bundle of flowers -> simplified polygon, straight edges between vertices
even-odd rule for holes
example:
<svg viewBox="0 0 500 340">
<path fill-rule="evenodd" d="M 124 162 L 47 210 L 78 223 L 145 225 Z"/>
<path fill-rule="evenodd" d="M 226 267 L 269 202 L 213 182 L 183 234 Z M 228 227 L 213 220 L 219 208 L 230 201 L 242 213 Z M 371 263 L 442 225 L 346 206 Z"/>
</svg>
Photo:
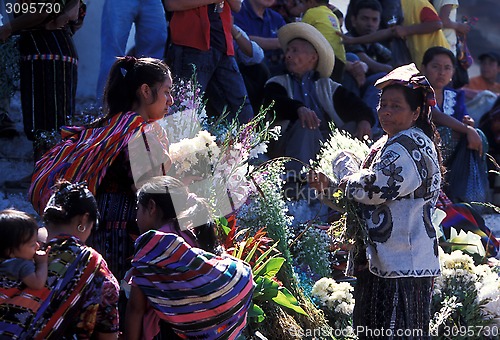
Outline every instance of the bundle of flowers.
<svg viewBox="0 0 500 340">
<path fill-rule="evenodd" d="M 331 275 L 332 271 L 330 256 L 331 238 L 324 230 L 314 227 L 308 228 L 303 225 L 299 225 L 299 227 L 305 230 L 296 243 L 291 248 L 294 261 L 299 266 L 308 266 L 313 273 L 322 277 Z M 298 233 L 300 229 L 296 229 L 296 234 Z"/>
<path fill-rule="evenodd" d="M 284 171 L 284 161 L 269 162 L 264 166 L 260 166 L 253 170 L 252 175 L 252 182 L 255 183 L 257 191 L 252 194 L 247 202 L 241 206 L 238 212 L 238 218 L 242 226 L 250 228 L 256 232 L 261 226 L 265 226 L 269 236 L 276 241 L 280 241 L 278 248 L 287 262 L 287 276 L 292 274 L 291 267 L 292 259 L 290 251 L 287 245 L 293 236 L 289 227 L 294 219 L 288 213 L 286 205 L 281 194 L 281 175 Z"/>
<path fill-rule="evenodd" d="M 328 140 L 322 144 L 322 147 L 315 160 L 311 162 L 312 168 L 325 175 L 335 184 L 336 184 L 345 176 L 357 171 L 361 165 L 362 160 L 365 159 L 369 151 L 368 145 L 364 142 L 353 137 L 347 132 L 339 129 L 332 124 L 329 125 L 332 132 Z M 346 198 L 344 192 L 340 189 L 332 187 L 329 191 L 328 198 L 325 202 L 332 208 L 341 213 L 341 218 L 334 221 L 328 231 L 333 243 L 334 250 L 339 250 L 352 249 L 352 252 L 356 252 L 363 251 L 364 245 L 370 242 L 365 221 L 361 216 L 359 204 Z M 351 244 L 355 244 L 355 248 L 350 247 Z"/>
<path fill-rule="evenodd" d="M 172 95 L 174 102 L 167 116 L 159 122 L 165 130 L 170 143 L 176 143 L 184 139 L 194 138 L 199 131 L 203 129 L 207 121 L 207 116 L 205 110 L 205 105 L 203 105 L 201 90 L 194 79 L 188 81 L 178 80 L 172 91 Z"/>
<path fill-rule="evenodd" d="M 475 265 L 472 257 L 459 250 L 455 250 L 450 254 L 446 254 L 441 249 L 440 260 L 443 274 L 435 279 L 432 303 L 432 309 L 434 316 L 431 322 L 431 333 L 445 339 L 447 330 L 454 329 L 474 329 L 477 336 L 486 336 L 481 332 L 486 331 L 493 325 L 498 325 L 500 314 L 500 281 L 497 273 L 493 272 L 488 265 Z"/>
<path fill-rule="evenodd" d="M 218 146 L 215 142 L 215 137 L 208 132 L 203 130 L 198 132 L 194 138 L 186 139 L 188 138 L 183 139 L 176 143 L 171 144 L 169 152 L 172 161 L 172 165 L 175 169 L 175 174 L 179 179 L 187 176 L 196 176 L 205 177 L 205 176 L 213 173 L 215 165 L 217 162 L 220 154 L 220 150 Z"/>
<path fill-rule="evenodd" d="M 335 329 L 352 329 L 352 317 L 354 306 L 353 287 L 347 282 L 337 282 L 333 279 L 324 277 L 315 283 L 312 290 L 312 295 L 315 301 L 325 313 L 327 318 Z"/>
<path fill-rule="evenodd" d="M 330 128 L 332 132 L 327 141 L 323 143 L 320 151 L 317 156 L 315 161 L 311 161 L 311 165 L 318 171 L 323 173 L 333 180 L 340 180 L 337 173 L 334 173 L 333 167 L 333 163 L 340 153 L 347 151 L 355 158 L 361 162 L 367 155 L 369 151 L 368 145 L 364 142 L 351 136 L 348 132 L 339 129 L 332 123 L 330 123 Z"/>
<path fill-rule="evenodd" d="M 181 81 L 174 94 L 175 101 L 170 114 L 162 120 L 161 124 L 164 128 L 171 144 L 170 150 L 174 171 L 173 175 L 179 178 L 187 177 L 191 180 L 190 191 L 208 199 L 216 216 L 224 216 L 231 213 L 239 208 L 255 190 L 253 183 L 249 176 L 253 169 L 249 162 L 252 158 L 256 158 L 267 150 L 267 144 L 270 138 L 276 138 L 279 132 L 271 128 L 266 119 L 266 111 L 260 112 L 248 123 L 240 125 L 235 121 L 227 122 L 225 113 L 215 122 L 207 118 L 199 88 L 196 84 L 196 79 L 185 82 Z"/>
</svg>

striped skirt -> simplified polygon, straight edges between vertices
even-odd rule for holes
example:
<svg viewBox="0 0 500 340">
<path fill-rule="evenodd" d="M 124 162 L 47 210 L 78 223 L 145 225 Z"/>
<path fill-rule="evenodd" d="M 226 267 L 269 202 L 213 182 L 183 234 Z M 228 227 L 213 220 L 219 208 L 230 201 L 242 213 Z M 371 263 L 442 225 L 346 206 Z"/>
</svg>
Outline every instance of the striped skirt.
<svg viewBox="0 0 500 340">
<path fill-rule="evenodd" d="M 77 82 L 77 66 L 78 56 L 70 34 L 65 30 L 57 30 L 49 31 L 40 29 L 21 32 L 19 42 L 20 58 L 20 79 L 21 95 L 24 130 L 29 140 L 34 140 L 38 132 L 58 130 L 62 126 L 67 124 L 67 118 L 73 116 L 75 109 L 75 101 Z"/>
<path fill-rule="evenodd" d="M 356 274 L 357 279 L 354 294 L 356 300 L 353 316 L 353 327 L 359 339 L 429 339 L 429 327 L 431 311 L 431 298 L 433 278 L 429 277 L 416 278 L 412 277 L 396 278 L 384 278 L 376 276 L 367 269 Z"/>
<path fill-rule="evenodd" d="M 128 196 L 123 194 L 99 193 L 96 197 L 101 218 L 97 230 L 93 230 L 89 238 L 86 243 L 97 251 L 103 256 L 107 263 L 108 267 L 119 282 L 124 276 L 127 270 L 131 268 L 131 260 L 134 253 L 134 240 L 132 235 L 138 235 L 138 231 L 136 221 L 135 196 Z"/>
</svg>

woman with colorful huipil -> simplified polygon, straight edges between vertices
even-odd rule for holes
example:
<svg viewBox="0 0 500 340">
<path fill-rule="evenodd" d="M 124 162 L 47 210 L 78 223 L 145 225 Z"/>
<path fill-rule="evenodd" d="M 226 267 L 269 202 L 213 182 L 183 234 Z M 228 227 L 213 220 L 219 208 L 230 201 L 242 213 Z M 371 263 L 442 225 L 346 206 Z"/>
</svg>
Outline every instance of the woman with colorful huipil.
<svg viewBox="0 0 500 340">
<path fill-rule="evenodd" d="M 170 167 L 170 158 L 168 152 L 168 140 L 163 129 L 156 121 L 164 117 L 173 101 L 171 94 L 172 81 L 170 70 L 161 60 L 150 58 L 121 57 L 117 59 L 110 72 L 105 91 L 105 115 L 88 126 L 68 127 L 63 128 L 63 141 L 50 150 L 36 165 L 32 183 L 29 194 L 36 211 L 42 211 L 47 201 L 47 191 L 59 177 L 72 181 L 87 181 L 91 192 L 95 194 L 99 209 L 102 213 L 100 230 L 92 234 L 88 243 L 101 253 L 107 261 L 112 271 L 118 279 L 122 279 L 130 264 L 130 259 L 133 253 L 133 242 L 139 233 L 136 224 L 135 193 L 138 187 L 148 178 L 166 173 Z"/>
<path fill-rule="evenodd" d="M 438 137 L 430 116 L 431 108 L 435 103 L 434 93 L 426 78 L 419 73 L 414 64 L 397 68 L 377 82 L 376 86 L 382 90 L 378 113 L 381 126 L 387 135 L 376 142 L 360 170 L 345 177 L 340 182 L 348 199 L 358 203 L 368 232 L 368 240 L 354 256 L 354 274 L 357 279 L 355 290 L 354 326 L 360 338 L 371 338 L 370 330 L 385 330 L 397 334 L 398 330 L 417 329 L 422 330 L 422 337 L 428 337 L 431 297 L 433 277 L 440 274 L 436 233 L 431 219 L 440 190 L 442 168 L 436 141 Z M 322 193 L 328 189 L 329 181 L 325 175 L 312 172 L 309 179 L 312 186 Z"/>
<path fill-rule="evenodd" d="M 118 297 L 119 289 L 118 282 L 108 268 L 106 262 L 99 253 L 84 244 L 92 232 L 96 230 L 99 217 L 96 200 L 84 182 L 72 184 L 66 181 L 56 183 L 54 191 L 44 211 L 43 217 L 48 233 L 47 241 L 43 248 L 50 249 L 48 257 L 48 277 L 44 286 L 40 289 L 29 288 L 20 280 L 14 280 L 3 277 L 0 281 L 0 338 L 19 339 L 118 339 Z"/>
</svg>

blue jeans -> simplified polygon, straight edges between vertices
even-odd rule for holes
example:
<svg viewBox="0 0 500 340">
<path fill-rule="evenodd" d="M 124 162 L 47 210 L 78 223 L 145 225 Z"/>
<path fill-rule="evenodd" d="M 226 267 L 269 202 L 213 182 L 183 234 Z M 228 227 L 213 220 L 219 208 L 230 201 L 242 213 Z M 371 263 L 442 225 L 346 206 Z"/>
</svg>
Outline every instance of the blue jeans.
<svg viewBox="0 0 500 340">
<path fill-rule="evenodd" d="M 174 76 L 183 79 L 191 79 L 193 72 L 193 64 L 196 71 L 196 80 L 202 91 L 205 92 L 210 104 L 218 114 L 223 112 L 226 106 L 229 111 L 227 119 L 231 120 L 237 117 L 240 123 L 245 123 L 253 118 L 253 110 L 249 100 L 243 79 L 235 59 L 233 56 L 229 56 L 215 49 L 211 49 L 207 51 L 202 51 L 193 48 L 176 45 L 171 45 L 168 52 L 171 69 Z"/>
<path fill-rule="evenodd" d="M 139 57 L 151 57 L 163 59 L 167 37 L 167 23 L 163 5 L 161 0 L 105 0 L 101 24 L 101 60 L 97 88 L 97 97 L 99 101 L 102 97 L 105 84 L 111 67 L 115 61 L 117 56 L 124 56 L 126 53 L 126 46 L 129 34 L 133 23 L 135 23 L 136 32 L 135 37 L 135 55 Z"/>
</svg>

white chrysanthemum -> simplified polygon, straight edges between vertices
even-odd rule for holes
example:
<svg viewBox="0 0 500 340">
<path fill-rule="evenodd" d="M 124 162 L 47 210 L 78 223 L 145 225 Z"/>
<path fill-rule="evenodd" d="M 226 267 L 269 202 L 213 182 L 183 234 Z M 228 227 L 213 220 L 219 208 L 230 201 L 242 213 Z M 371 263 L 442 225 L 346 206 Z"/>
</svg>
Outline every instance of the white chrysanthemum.
<svg viewBox="0 0 500 340">
<path fill-rule="evenodd" d="M 268 147 L 266 143 L 262 142 L 263 143 L 260 143 L 250 150 L 249 159 L 257 158 L 259 154 L 265 154 L 263 153 L 267 152 L 267 147 Z"/>
<path fill-rule="evenodd" d="M 443 268 L 453 269 L 454 268 L 459 268 L 471 271 L 474 266 L 474 263 L 472 257 L 466 254 L 459 250 L 455 250 L 450 254 L 443 253 L 440 258 L 440 261 Z"/>
<path fill-rule="evenodd" d="M 317 281 L 316 282 L 313 287 L 312 292 L 313 295 L 317 295 L 321 293 L 319 292 L 323 292 L 326 291 L 329 286 L 335 283 L 335 279 L 334 281 L 333 279 L 324 277 Z"/>
<path fill-rule="evenodd" d="M 346 315 L 351 315 L 354 307 L 354 299 L 352 293 L 353 289 L 351 285 L 345 282 L 337 283 L 334 279 L 328 278 L 322 278 L 314 284 L 312 291 L 312 295 L 316 297 L 323 305 L 333 312 Z"/>
</svg>

